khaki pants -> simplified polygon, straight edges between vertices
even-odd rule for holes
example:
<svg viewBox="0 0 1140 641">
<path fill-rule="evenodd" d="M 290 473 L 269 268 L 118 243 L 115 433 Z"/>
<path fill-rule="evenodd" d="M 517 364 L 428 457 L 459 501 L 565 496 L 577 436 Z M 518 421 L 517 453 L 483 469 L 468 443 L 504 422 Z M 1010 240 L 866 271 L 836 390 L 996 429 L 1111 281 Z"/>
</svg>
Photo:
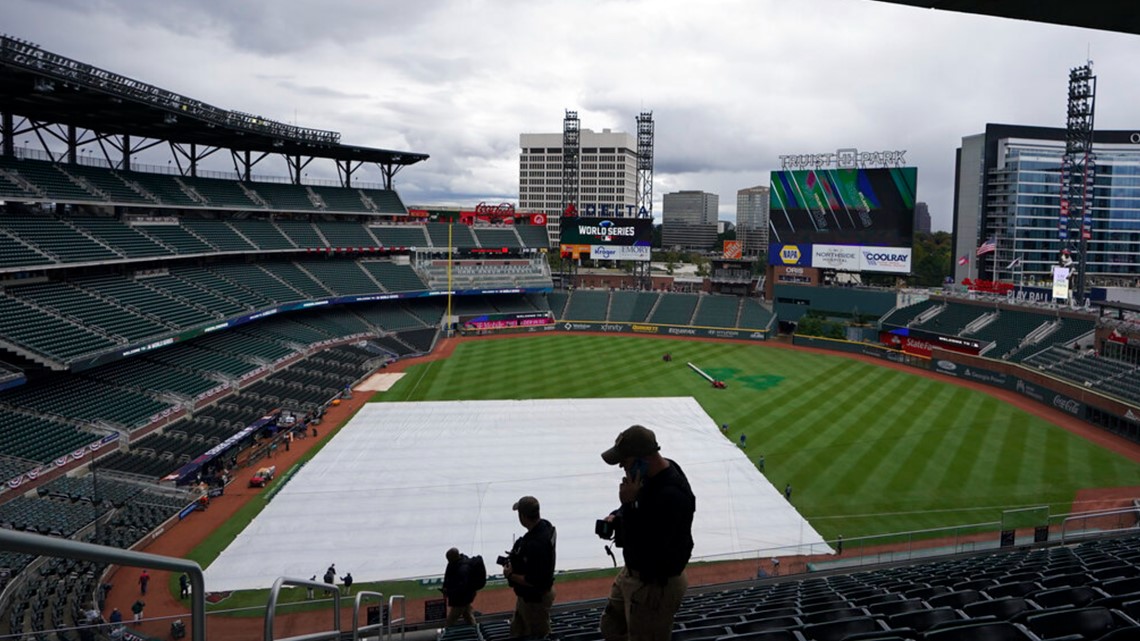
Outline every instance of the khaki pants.
<svg viewBox="0 0 1140 641">
<path fill-rule="evenodd" d="M 669 579 L 662 585 L 655 583 L 644 583 L 636 571 L 623 568 L 615 579 L 600 624 L 602 636 L 607 641 L 669 641 L 672 635 L 673 621 L 687 588 L 687 580 L 684 573 Z"/>
<path fill-rule="evenodd" d="M 472 625 L 476 624 L 475 617 L 474 619 L 472 604 L 462 606 L 452 606 L 448 608 L 445 623 L 445 627 L 451 627 L 461 622 Z"/>
<path fill-rule="evenodd" d="M 548 636 L 551 632 L 550 621 L 550 613 L 555 595 L 554 590 L 552 589 L 545 593 L 539 602 L 527 602 L 520 598 L 516 598 L 516 608 L 511 620 L 510 633 L 511 638 L 536 638 Z"/>
</svg>

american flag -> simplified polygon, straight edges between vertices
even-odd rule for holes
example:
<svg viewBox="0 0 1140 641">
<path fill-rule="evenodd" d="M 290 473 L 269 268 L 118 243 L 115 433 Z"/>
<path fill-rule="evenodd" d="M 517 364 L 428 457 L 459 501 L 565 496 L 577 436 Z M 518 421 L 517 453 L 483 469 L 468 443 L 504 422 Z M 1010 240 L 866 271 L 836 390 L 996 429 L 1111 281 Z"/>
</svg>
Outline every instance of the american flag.
<svg viewBox="0 0 1140 641">
<path fill-rule="evenodd" d="M 960 266 L 964 266 L 968 264 L 969 260 L 968 255 L 962 255 L 958 260 L 958 265 Z"/>
<path fill-rule="evenodd" d="M 1019 256 L 1011 261 L 1006 267 L 1007 270 L 1011 270 L 1020 265 L 1022 261 L 1021 257 Z"/>
<path fill-rule="evenodd" d="M 977 256 L 981 256 L 988 253 L 996 251 L 996 241 L 992 238 L 983 243 L 977 250 L 976 253 Z"/>
</svg>

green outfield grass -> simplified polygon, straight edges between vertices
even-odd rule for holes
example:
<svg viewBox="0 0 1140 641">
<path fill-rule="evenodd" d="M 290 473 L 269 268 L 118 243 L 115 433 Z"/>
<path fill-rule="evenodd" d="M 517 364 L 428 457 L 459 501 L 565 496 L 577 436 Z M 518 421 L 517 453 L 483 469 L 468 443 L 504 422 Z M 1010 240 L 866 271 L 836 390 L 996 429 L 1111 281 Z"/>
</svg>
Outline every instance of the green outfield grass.
<svg viewBox="0 0 1140 641">
<path fill-rule="evenodd" d="M 373 398 L 378 401 L 694 396 L 716 423 L 728 423 L 734 443 L 745 433 L 749 458 L 765 457 L 765 474 L 778 489 L 791 482 L 795 506 L 827 540 L 841 533 L 846 538 L 1000 520 L 1003 509 L 1047 505 L 1053 515 L 1068 512 L 1078 489 L 1135 485 L 1140 475 L 1139 465 L 986 394 L 952 384 L 845 358 L 767 346 L 593 335 L 546 335 L 533 337 L 468 342 L 459 345 L 451 358 L 414 366 L 394 388 Z M 717 391 L 685 365 L 689 360 L 729 386 Z M 663 453 L 684 463 L 684 452 L 673 451 L 663 442 Z M 667 350 L 674 358 L 669 364 L 660 358 Z M 598 443 L 599 452 L 612 443 Z"/>
</svg>

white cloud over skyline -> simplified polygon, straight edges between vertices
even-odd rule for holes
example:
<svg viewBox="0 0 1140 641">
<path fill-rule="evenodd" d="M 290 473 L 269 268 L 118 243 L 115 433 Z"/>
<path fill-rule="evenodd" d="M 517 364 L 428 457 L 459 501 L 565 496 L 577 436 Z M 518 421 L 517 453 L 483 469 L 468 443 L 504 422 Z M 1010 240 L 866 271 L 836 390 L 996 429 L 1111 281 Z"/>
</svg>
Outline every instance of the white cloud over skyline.
<svg viewBox="0 0 1140 641">
<path fill-rule="evenodd" d="M 733 219 L 736 190 L 767 182 L 780 154 L 827 152 L 842 147 L 907 150 L 907 162 L 919 168 L 918 198 L 929 203 L 936 230 L 951 228 L 955 152 L 963 136 L 983 132 L 987 122 L 1064 127 L 1068 71 L 1091 56 L 1098 79 L 1097 129 L 1140 127 L 1133 112 L 1140 99 L 1139 38 L 1131 35 L 905 7 L 864 0 L 713 0 L 709 2 L 628 0 L 429 0 L 415 3 L 281 0 L 162 2 L 139 0 L 7 0 L 0 8 L 1 30 L 51 51 L 223 107 L 304 126 L 340 131 L 346 144 L 422 152 L 432 157 L 397 174 L 396 187 L 408 205 L 518 201 L 518 134 L 561 131 L 564 109 L 578 110 L 583 128 L 634 131 L 637 113 L 651 109 L 655 122 L 655 212 L 663 194 L 686 188 L 719 194 L 721 218 Z M 286 176 L 284 162 L 266 160 L 256 173 Z M 335 178 L 332 163 L 313 162 L 312 175 Z"/>
</svg>

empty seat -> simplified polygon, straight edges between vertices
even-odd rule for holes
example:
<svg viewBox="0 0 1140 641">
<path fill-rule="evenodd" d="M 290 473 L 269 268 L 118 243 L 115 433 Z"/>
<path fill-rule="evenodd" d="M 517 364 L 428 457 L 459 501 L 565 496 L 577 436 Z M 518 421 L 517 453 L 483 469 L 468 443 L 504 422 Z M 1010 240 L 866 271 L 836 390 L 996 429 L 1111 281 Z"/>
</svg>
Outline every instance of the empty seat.
<svg viewBox="0 0 1140 641">
<path fill-rule="evenodd" d="M 687 628 L 679 630 L 673 630 L 672 635 L 672 641 L 687 641 L 712 640 L 722 636 L 731 631 L 725 626 L 706 626 L 704 627 Z"/>
<path fill-rule="evenodd" d="M 990 587 L 985 590 L 986 594 L 992 598 L 1023 596 L 1041 590 L 1042 586 L 1035 581 L 1020 581 L 1003 583 Z"/>
<path fill-rule="evenodd" d="M 1075 608 L 1081 608 L 1086 606 L 1096 599 L 1108 596 L 1099 590 L 1086 586 L 1077 586 L 1075 587 L 1065 587 L 1043 590 L 1026 596 L 1042 608 L 1051 608 L 1063 606 L 1071 606 Z"/>
<path fill-rule="evenodd" d="M 987 623 L 958 626 L 929 631 L 922 636 L 923 641 L 1036 641 L 1037 637 L 1029 633 L 1022 627 L 1009 622 L 987 622 Z"/>
<path fill-rule="evenodd" d="M 803 631 L 804 637 L 818 641 L 840 641 L 853 635 L 871 632 L 886 632 L 887 628 L 876 619 L 865 616 L 837 620 L 805 626 Z"/>
<path fill-rule="evenodd" d="M 1098 583 L 1095 585 L 1109 595 L 1121 595 L 1136 592 L 1140 592 L 1140 577 L 1131 577 L 1127 578 L 1112 579 Z"/>
<path fill-rule="evenodd" d="M 888 617 L 888 624 L 893 628 L 912 628 L 917 631 L 923 632 L 932 628 L 939 624 L 954 621 L 959 621 L 963 619 L 954 608 L 947 607 L 941 607 L 925 610 L 919 610 L 897 614 Z"/>
<path fill-rule="evenodd" d="M 922 599 L 915 598 L 902 600 L 886 601 L 869 605 L 866 609 L 874 615 L 885 616 L 911 611 L 928 609 L 927 605 Z"/>
<path fill-rule="evenodd" d="M 1106 608 L 1095 607 L 1053 612 L 1029 616 L 1024 623 L 1028 629 L 1044 639 L 1048 639 L 1072 635 L 1080 635 L 1086 639 L 1095 639 L 1119 627 L 1127 627 L 1127 622 L 1118 619 Z"/>
<path fill-rule="evenodd" d="M 978 590 L 963 590 L 933 596 L 927 599 L 928 604 L 933 608 L 945 606 L 956 608 L 961 608 L 968 604 L 981 600 L 985 598 Z"/>
<path fill-rule="evenodd" d="M 736 624 L 732 626 L 732 631 L 738 633 L 743 633 L 768 630 L 797 628 L 801 626 L 802 622 L 798 617 L 790 616 L 779 616 L 762 619 L 752 620 Z"/>
<path fill-rule="evenodd" d="M 1032 609 L 1032 605 L 1024 597 L 1006 597 L 997 599 L 978 601 L 964 606 L 962 610 L 969 618 L 978 618 L 984 616 L 992 616 L 1000 620 L 1011 620 L 1018 615 Z"/>
<path fill-rule="evenodd" d="M 769 631 L 763 631 L 753 632 L 737 635 L 728 635 L 723 637 L 719 637 L 716 641 L 805 641 L 804 637 L 799 631 L 789 630 L 773 630 Z"/>
</svg>

